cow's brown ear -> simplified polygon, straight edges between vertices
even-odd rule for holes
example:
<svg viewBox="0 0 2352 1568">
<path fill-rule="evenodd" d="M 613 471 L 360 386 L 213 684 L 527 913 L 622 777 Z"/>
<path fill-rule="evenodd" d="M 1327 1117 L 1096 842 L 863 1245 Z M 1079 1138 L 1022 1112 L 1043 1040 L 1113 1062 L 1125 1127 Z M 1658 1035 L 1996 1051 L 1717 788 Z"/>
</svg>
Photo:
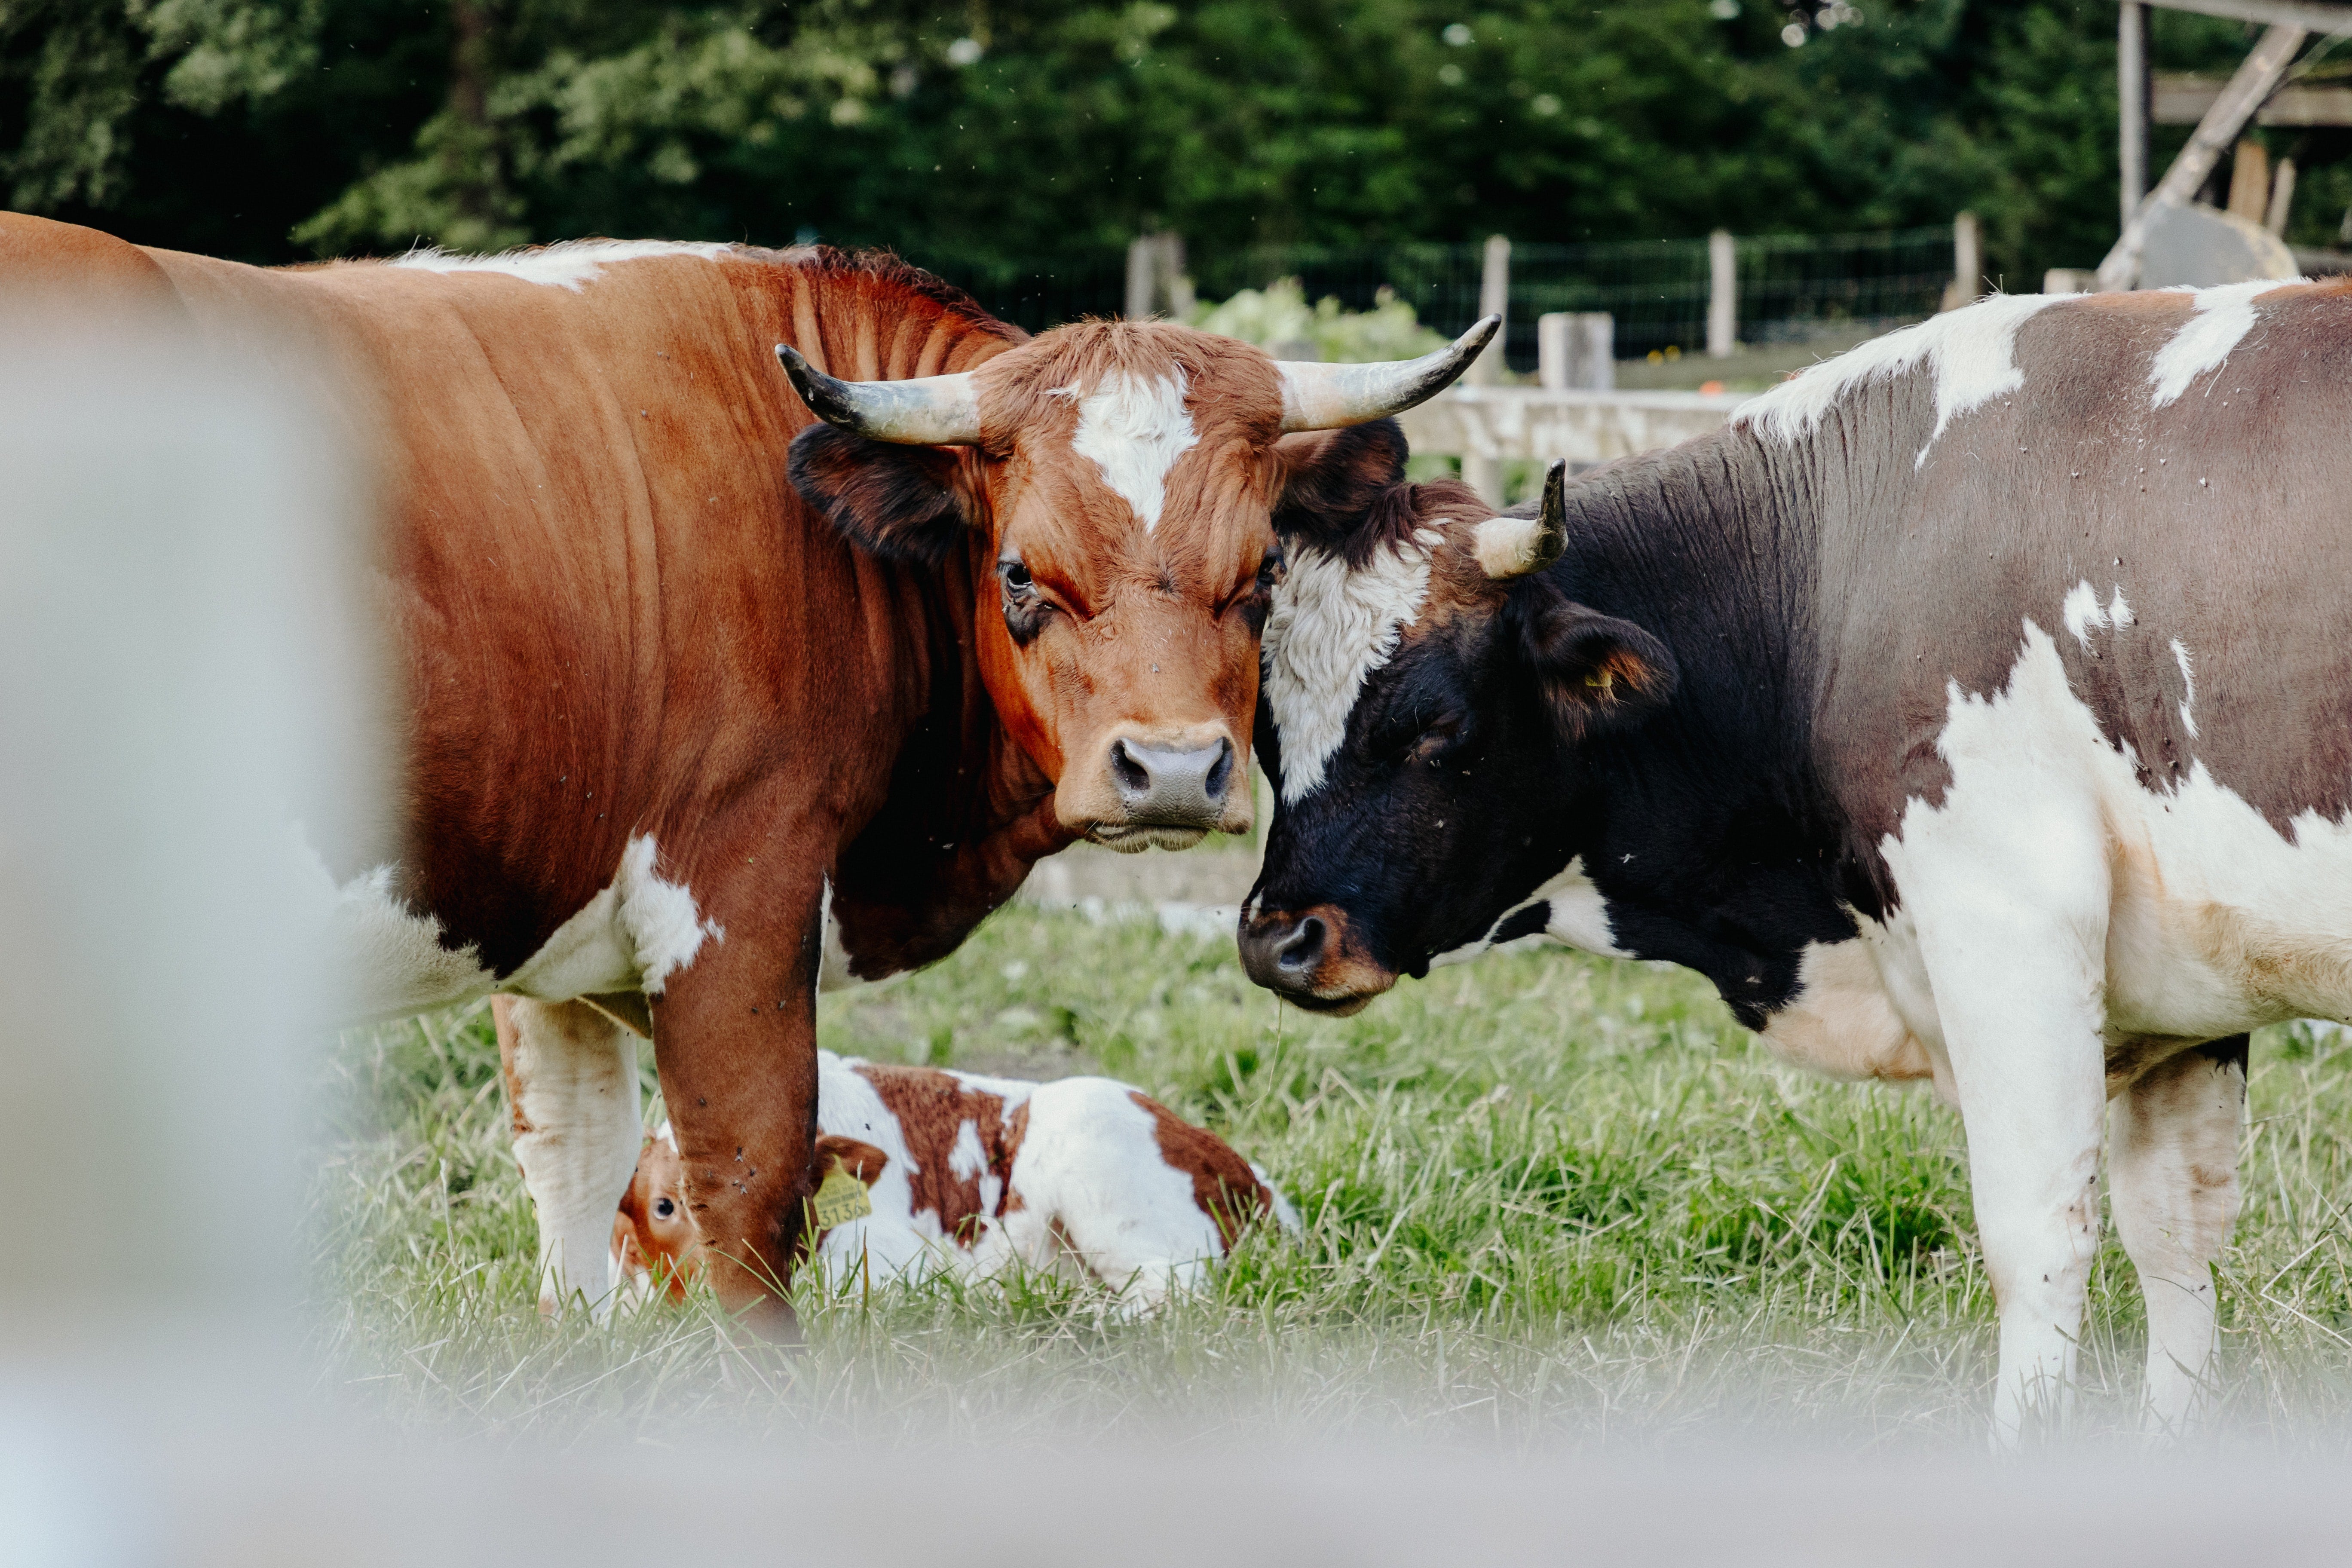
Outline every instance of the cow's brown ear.
<svg viewBox="0 0 2352 1568">
<path fill-rule="evenodd" d="M 1277 470 L 1273 521 L 1277 535 L 1345 556 L 1360 565 L 1374 545 L 1408 523 L 1412 497 L 1405 479 L 1406 442 L 1395 420 L 1383 419 L 1345 428 L 1285 437 L 1272 450 Z"/>
<path fill-rule="evenodd" d="M 1564 739 L 1576 742 L 1635 727 L 1670 701 L 1678 683 L 1678 668 L 1671 653 L 1656 637 L 1633 623 L 1601 614 L 1552 592 L 1517 595 L 1506 615 L 1516 620 L 1520 652 L 1536 675 L 1538 688 Z"/>
<path fill-rule="evenodd" d="M 975 519 L 961 458 L 957 451 L 938 447 L 900 445 L 870 439 L 824 423 L 802 430 L 792 444 L 787 472 L 796 491 L 848 541 L 881 559 L 938 566 L 961 543 Z"/>
<path fill-rule="evenodd" d="M 828 1134 L 818 1137 L 814 1147 L 814 1164 L 820 1182 L 837 1159 L 842 1167 L 869 1187 L 879 1178 L 888 1163 L 888 1156 L 875 1145 L 843 1136 Z"/>
</svg>

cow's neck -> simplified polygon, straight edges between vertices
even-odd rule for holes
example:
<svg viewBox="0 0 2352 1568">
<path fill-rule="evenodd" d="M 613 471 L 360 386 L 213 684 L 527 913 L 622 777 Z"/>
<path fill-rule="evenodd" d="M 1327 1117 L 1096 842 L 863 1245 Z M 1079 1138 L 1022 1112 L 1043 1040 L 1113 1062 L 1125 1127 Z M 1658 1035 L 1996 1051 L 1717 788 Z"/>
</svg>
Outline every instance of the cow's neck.
<svg viewBox="0 0 2352 1568">
<path fill-rule="evenodd" d="M 987 576 L 986 542 L 977 537 L 970 552 L 948 563 L 926 583 L 928 640 L 921 653 L 929 700 L 899 754 L 885 805 L 840 854 L 834 878 L 833 908 L 855 976 L 872 980 L 929 963 L 952 952 L 979 922 L 1012 897 L 1035 861 L 1074 842 L 1053 809 L 1054 781 L 1019 748 L 1002 723 L 981 676 L 973 635 L 974 580 Z"/>
<path fill-rule="evenodd" d="M 1813 482 L 1769 462 L 1750 437 L 1729 433 L 1603 474 L 1576 491 L 1575 549 L 1559 570 L 1577 599 L 1650 629 L 1672 648 L 1683 675 L 1669 710 L 1632 735 L 1593 746 L 1592 831 L 1582 851 L 1586 872 L 1607 900 L 1615 942 L 1629 952 L 1681 963 L 1706 973 L 1749 1024 L 1794 992 L 1798 960 L 1806 943 L 1851 936 L 1847 904 L 1875 905 L 1855 883 L 1848 832 L 1812 762 L 1815 671 L 1805 648 L 1819 616 Z"/>
</svg>

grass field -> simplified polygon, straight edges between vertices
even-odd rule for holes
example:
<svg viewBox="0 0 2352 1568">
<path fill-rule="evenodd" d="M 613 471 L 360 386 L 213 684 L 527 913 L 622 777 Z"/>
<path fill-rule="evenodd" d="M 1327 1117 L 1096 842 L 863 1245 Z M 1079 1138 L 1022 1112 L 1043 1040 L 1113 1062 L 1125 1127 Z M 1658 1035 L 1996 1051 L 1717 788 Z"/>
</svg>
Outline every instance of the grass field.
<svg viewBox="0 0 2352 1568">
<path fill-rule="evenodd" d="M 1408 984 L 1352 1020 L 1308 1019 L 1247 984 L 1227 942 L 1014 908 L 992 921 L 952 961 L 895 985 L 824 999 L 822 1043 L 845 1053 L 1044 1076 L 1098 1069 L 1137 1083 L 1265 1164 L 1301 1210 L 1304 1243 L 1254 1235 L 1206 1295 L 1139 1323 L 1109 1319 L 1097 1294 L 1045 1279 L 802 1299 L 808 1345 L 794 1352 L 743 1342 L 709 1302 L 646 1310 L 604 1328 L 535 1313 L 532 1217 L 509 1148 L 486 1010 L 344 1036 L 330 1062 L 334 1128 L 313 1194 L 316 1326 L 331 1373 L 362 1410 L 398 1429 L 662 1441 L 719 1418 L 765 1435 L 904 1440 L 1014 1436 L 1397 1435 L 1522 1448 L 1643 1448 L 1731 1431 L 1872 1447 L 1978 1439 L 1992 1370 L 1993 1302 L 1973 1246 L 1959 1123 L 1925 1094 L 1823 1082 L 1780 1068 L 1689 973 L 1551 951 L 1501 956 Z M 2222 1271 L 2227 1440 L 2282 1453 L 2342 1452 L 2352 1394 L 2352 1046 L 2303 1027 L 2256 1037 L 2244 1220 Z M 2096 1444 L 2129 1431 L 2141 1350 L 2140 1300 L 2126 1260 L 2110 1240 L 2095 1269 L 2079 1433 Z"/>
</svg>

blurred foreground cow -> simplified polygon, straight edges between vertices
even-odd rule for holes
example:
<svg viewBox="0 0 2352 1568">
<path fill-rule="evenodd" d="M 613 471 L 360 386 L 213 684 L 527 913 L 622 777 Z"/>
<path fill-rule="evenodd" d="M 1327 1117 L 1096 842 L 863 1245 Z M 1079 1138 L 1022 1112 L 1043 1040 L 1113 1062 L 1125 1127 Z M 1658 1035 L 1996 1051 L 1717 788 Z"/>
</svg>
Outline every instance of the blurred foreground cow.
<svg viewBox="0 0 2352 1568">
<path fill-rule="evenodd" d="M 2248 1029 L 2304 1015 L 2352 1020 L 2352 284 L 2254 284 L 2189 292 L 1993 300 L 1864 346 L 1748 403 L 1724 432 L 1552 489 L 1540 516 L 1427 530 L 1411 521 L 1294 540 L 1265 642 L 1279 803 L 1241 940 L 1252 975 L 1307 1007 L 1349 1012 L 1409 974 L 1525 936 L 1692 965 L 1787 1058 L 1846 1078 L 1928 1079 L 1965 1116 L 1977 1222 L 2001 1320 L 1995 1431 L 2013 1437 L 2030 1407 L 2064 1410 L 2096 1236 L 2103 1118 L 2113 1101 L 2112 1210 L 2147 1300 L 2148 1420 L 2175 1429 L 2195 1415 L 2213 1369 L 2215 1264 L 2234 1218 Z"/>
<path fill-rule="evenodd" d="M 1131 1086 L 1096 1077 L 1033 1083 L 939 1069 L 873 1064 L 819 1052 L 820 1134 L 814 1144 L 816 1257 L 833 1279 L 917 1280 L 937 1272 L 979 1279 L 1017 1266 L 1104 1282 L 1128 1310 L 1156 1308 L 1171 1292 L 1195 1290 L 1247 1224 L 1264 1215 L 1296 1233 L 1297 1215 L 1265 1176 L 1213 1133 L 1185 1122 Z M 682 1300 L 687 1278 L 700 1270 L 702 1249 L 682 1205 L 681 1163 L 667 1125 L 646 1141 L 614 1227 L 614 1265 L 642 1289 L 661 1279 Z M 836 1184 L 856 1183 L 864 1201 L 836 1205 Z"/>
<path fill-rule="evenodd" d="M 813 1003 L 829 900 L 850 970 L 868 977 L 936 959 L 1013 889 L 1034 860 L 1082 837 L 1124 847 L 1180 847 L 1250 823 L 1238 752 L 1250 742 L 1275 508 L 1345 477 L 1357 454 L 1346 438 L 1283 436 L 1379 420 L 1445 385 L 1491 331 L 1404 365 L 1284 366 L 1234 342 L 1166 325 L 1088 322 L 1031 339 L 895 258 L 698 244 L 585 242 L 487 259 L 424 253 L 398 260 L 271 270 L 133 247 L 87 229 L 0 214 L 0 289 L 51 284 L 184 310 L 201 333 L 273 353 L 379 455 L 382 607 L 404 682 L 404 814 L 373 846 L 320 846 L 373 1010 L 387 1016 L 512 993 L 518 1152 L 540 1215 L 544 1298 L 606 1297 L 611 1225 L 641 1139 L 630 1029 L 651 1036 L 719 1298 L 774 1319 L 797 1252 L 817 1115 Z"/>
</svg>

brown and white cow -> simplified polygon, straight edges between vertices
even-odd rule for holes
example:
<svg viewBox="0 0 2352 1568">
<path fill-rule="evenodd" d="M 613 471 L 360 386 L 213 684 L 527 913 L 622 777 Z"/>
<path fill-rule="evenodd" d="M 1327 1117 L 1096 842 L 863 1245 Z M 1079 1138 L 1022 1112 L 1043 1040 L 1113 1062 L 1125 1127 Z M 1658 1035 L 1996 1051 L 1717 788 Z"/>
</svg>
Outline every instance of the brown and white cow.
<svg viewBox="0 0 2352 1568">
<path fill-rule="evenodd" d="M 1406 975 L 1526 936 L 1693 966 L 1783 1056 L 1843 1077 L 1931 1079 L 1965 1117 L 1976 1217 L 2000 1315 L 1997 1431 L 2013 1437 L 2028 1408 L 2064 1409 L 2099 1221 L 2097 1172 L 2110 1105 L 2112 1210 L 2147 1306 L 2147 1417 L 2174 1430 L 2198 1411 L 2213 1370 L 2216 1264 L 2234 1217 L 2248 1029 L 2303 1015 L 2352 1021 L 2352 282 L 2076 297 L 1997 298 L 1876 341 L 1747 404 L 1726 431 L 1556 487 L 1544 515 L 1297 536 L 1266 632 L 1267 755 L 1279 802 L 1241 941 L 1253 976 L 1307 1007 L 1350 1011 Z"/>
<path fill-rule="evenodd" d="M 916 1281 L 939 1274 L 979 1280 L 1019 1267 L 1104 1283 L 1129 1311 L 1153 1309 L 1172 1293 L 1197 1289 L 1248 1224 L 1264 1215 L 1296 1234 L 1297 1216 L 1263 1173 L 1211 1131 L 1186 1122 L 1132 1086 L 1092 1076 L 1035 1083 L 937 1068 L 872 1063 L 819 1051 L 819 1135 L 814 1146 L 814 1181 L 837 1168 L 866 1186 L 872 1213 L 819 1229 L 813 1256 L 834 1281 Z M 682 1164 L 667 1125 L 647 1139 L 614 1226 L 615 1269 L 644 1288 L 662 1281 L 677 1299 L 701 1266 L 702 1247 L 683 1205 Z"/>
<path fill-rule="evenodd" d="M 483 259 L 438 254 L 273 270 L 132 246 L 74 226 L 0 215 L 0 289 L 54 286 L 179 311 L 203 334 L 272 353 L 379 454 L 380 599 L 404 690 L 405 816 L 383 847 L 321 846 L 374 1013 L 390 1016 L 499 992 L 514 994 L 517 1149 L 540 1214 L 546 1297 L 605 1297 L 610 1223 L 640 1141 L 631 1028 L 651 1035 L 719 1299 L 782 1325 L 781 1287 L 800 1247 L 817 1094 L 813 1004 L 828 887 L 852 969 L 869 975 L 934 958 L 1012 891 L 1034 860 L 1080 837 L 1136 848 L 1245 827 L 1251 808 L 1235 759 L 1249 743 L 1275 507 L 1353 458 L 1331 430 L 1382 417 L 1442 388 L 1493 330 L 1401 366 L 1284 366 L 1234 341 L 1151 322 L 1086 322 L 1030 339 L 896 258 L 720 245 L 592 241 Z M 775 361 L 780 343 L 793 375 L 833 425 L 815 424 Z"/>
</svg>

